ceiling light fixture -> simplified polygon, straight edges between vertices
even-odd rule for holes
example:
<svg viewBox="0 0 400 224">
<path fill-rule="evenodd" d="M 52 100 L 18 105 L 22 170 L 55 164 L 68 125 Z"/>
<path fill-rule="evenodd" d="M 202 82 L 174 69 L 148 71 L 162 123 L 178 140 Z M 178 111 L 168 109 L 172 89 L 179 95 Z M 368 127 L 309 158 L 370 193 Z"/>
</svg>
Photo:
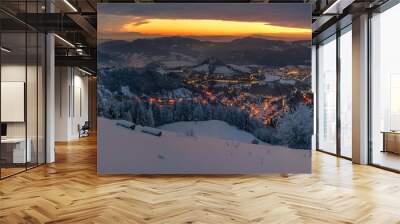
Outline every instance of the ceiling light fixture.
<svg viewBox="0 0 400 224">
<path fill-rule="evenodd" d="M 325 10 L 324 11 L 322 14 L 326 15 L 327 14 L 331 14 L 331 12 L 332 10 L 337 8 L 337 4 L 338 5 L 340 0 L 338 0 L 336 1 Z"/>
<path fill-rule="evenodd" d="M 337 0 L 327 8 L 322 14 L 325 15 L 338 15 L 343 13 L 343 10 L 353 3 L 356 0 Z"/>
<path fill-rule="evenodd" d="M 60 40 L 64 42 L 66 44 L 73 48 L 75 48 L 75 45 L 65 39 L 57 34 L 54 34 L 55 36 L 56 37 Z"/>
<path fill-rule="evenodd" d="M 84 53 L 83 49 L 79 48 L 77 48 L 76 51 L 78 55 L 84 55 Z"/>
<path fill-rule="evenodd" d="M 2 47 L 0 48 L 2 52 L 3 51 L 7 53 L 10 53 L 12 51 L 6 48 Z"/>
<path fill-rule="evenodd" d="M 92 76 L 92 73 L 89 72 L 85 70 L 78 67 L 78 71 L 79 70 L 84 73 L 90 76 Z"/>
<path fill-rule="evenodd" d="M 63 0 L 65 4 L 67 4 L 74 12 L 78 12 L 78 10 L 67 0 Z"/>
</svg>

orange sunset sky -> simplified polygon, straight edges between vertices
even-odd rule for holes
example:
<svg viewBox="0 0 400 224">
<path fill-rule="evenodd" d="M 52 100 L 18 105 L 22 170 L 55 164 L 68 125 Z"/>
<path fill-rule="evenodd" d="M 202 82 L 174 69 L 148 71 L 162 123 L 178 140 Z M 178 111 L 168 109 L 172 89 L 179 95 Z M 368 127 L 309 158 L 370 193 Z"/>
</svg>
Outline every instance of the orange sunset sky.
<svg viewBox="0 0 400 224">
<path fill-rule="evenodd" d="M 99 13 L 98 30 L 100 39 L 112 39 L 131 40 L 139 38 L 150 38 L 166 36 L 181 36 L 218 41 L 229 40 L 242 37 L 253 36 L 275 39 L 292 40 L 306 40 L 311 38 L 311 20 L 308 6 L 299 7 L 288 4 L 279 4 L 280 6 L 274 6 L 270 4 L 128 4 L 99 4 Z"/>
</svg>

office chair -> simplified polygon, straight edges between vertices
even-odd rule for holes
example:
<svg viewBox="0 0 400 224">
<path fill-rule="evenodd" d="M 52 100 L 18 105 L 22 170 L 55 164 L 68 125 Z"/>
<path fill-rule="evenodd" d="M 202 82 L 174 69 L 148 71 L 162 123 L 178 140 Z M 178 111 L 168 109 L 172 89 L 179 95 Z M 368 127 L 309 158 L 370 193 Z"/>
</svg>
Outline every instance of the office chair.
<svg viewBox="0 0 400 224">
<path fill-rule="evenodd" d="M 85 121 L 85 122 L 80 128 L 80 125 L 78 125 L 79 137 L 79 138 L 84 137 L 90 136 L 89 135 L 90 125 L 89 121 Z"/>
</svg>

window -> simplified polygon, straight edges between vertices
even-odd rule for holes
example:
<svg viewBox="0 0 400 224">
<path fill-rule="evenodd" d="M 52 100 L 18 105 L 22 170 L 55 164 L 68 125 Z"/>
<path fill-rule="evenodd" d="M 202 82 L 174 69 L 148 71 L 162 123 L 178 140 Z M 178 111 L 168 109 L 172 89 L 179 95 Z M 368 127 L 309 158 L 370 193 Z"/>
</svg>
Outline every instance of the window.
<svg viewBox="0 0 400 224">
<path fill-rule="evenodd" d="M 336 68 L 336 36 L 333 36 L 323 43 L 319 45 L 318 52 L 318 100 L 318 149 L 332 153 L 336 153 L 336 136 L 337 131 L 336 126 L 336 97 L 337 93 L 336 88 L 337 77 Z"/>
<path fill-rule="evenodd" d="M 350 24 L 338 32 L 338 35 L 333 35 L 318 45 L 317 56 L 317 96 L 318 133 L 317 145 L 319 150 L 338 155 L 347 158 L 352 158 L 352 26 Z"/>
<path fill-rule="evenodd" d="M 371 70 L 370 117 L 371 124 L 370 137 L 372 142 L 372 146 L 370 154 L 371 160 L 373 164 L 397 170 L 400 170 L 400 105 L 399 101 L 400 91 L 400 65 L 398 55 L 400 51 L 400 34 L 396 28 L 400 19 L 400 4 L 399 4 L 381 13 L 373 15 L 371 19 Z"/>
<path fill-rule="evenodd" d="M 340 81 L 340 118 L 340 154 L 345 157 L 352 158 L 352 38 L 351 25 L 341 32 L 340 41 Z"/>
</svg>

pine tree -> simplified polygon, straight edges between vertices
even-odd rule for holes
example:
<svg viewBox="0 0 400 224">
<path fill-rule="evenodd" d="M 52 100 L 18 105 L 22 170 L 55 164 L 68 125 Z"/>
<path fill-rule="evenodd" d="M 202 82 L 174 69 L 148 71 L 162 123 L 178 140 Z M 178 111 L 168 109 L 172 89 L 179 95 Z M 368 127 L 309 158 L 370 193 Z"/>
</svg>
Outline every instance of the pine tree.
<svg viewBox="0 0 400 224">
<path fill-rule="evenodd" d="M 144 106 L 142 106 L 144 105 L 140 103 L 137 105 L 136 124 L 143 125 L 141 126 L 146 126 L 148 123 L 147 119 L 146 110 Z"/>
<path fill-rule="evenodd" d="M 266 127 L 268 128 L 259 128 L 254 131 L 254 135 L 259 139 L 265 142 L 276 145 L 277 144 L 281 144 L 281 140 L 279 139 L 277 135 L 276 130 L 270 127 Z"/>
<path fill-rule="evenodd" d="M 154 122 L 154 126 L 156 127 L 162 125 L 161 120 L 161 111 L 159 107 L 157 106 L 152 106 L 151 108 L 153 112 Z"/>
<path fill-rule="evenodd" d="M 161 119 L 160 125 L 165 124 L 166 124 L 170 123 L 174 121 L 173 108 L 170 106 L 163 106 L 160 111 L 160 121 Z"/>
<path fill-rule="evenodd" d="M 205 120 L 212 120 L 213 118 L 213 110 L 211 105 L 209 104 L 207 104 L 204 108 L 204 114 Z"/>
<path fill-rule="evenodd" d="M 185 102 L 182 102 L 181 105 L 182 105 L 181 116 L 181 121 L 188 121 L 192 120 L 193 110 L 191 109 L 191 105 Z"/>
<path fill-rule="evenodd" d="M 297 106 L 295 110 L 287 113 L 277 121 L 277 136 L 283 143 L 288 145 L 290 148 L 301 149 L 311 149 L 311 138 L 313 131 L 313 113 L 312 108 L 302 104 Z"/>
<path fill-rule="evenodd" d="M 207 120 L 208 118 L 205 116 L 204 115 L 202 106 L 199 104 L 197 104 L 194 109 L 193 112 L 193 120 L 197 121 L 201 121 L 205 119 Z"/>
<path fill-rule="evenodd" d="M 180 121 L 182 121 L 182 112 L 183 114 L 182 110 L 183 111 L 181 103 L 176 104 L 174 106 L 173 115 L 173 119 L 175 122 Z"/>
<path fill-rule="evenodd" d="M 220 105 L 218 105 L 216 109 L 215 119 L 224 121 L 225 119 L 224 120 L 225 116 L 225 112 L 224 108 Z"/>
<path fill-rule="evenodd" d="M 153 127 L 155 126 L 154 118 L 153 116 L 153 112 L 151 108 L 149 108 L 148 110 L 147 108 L 146 115 L 146 126 Z"/>
</svg>

